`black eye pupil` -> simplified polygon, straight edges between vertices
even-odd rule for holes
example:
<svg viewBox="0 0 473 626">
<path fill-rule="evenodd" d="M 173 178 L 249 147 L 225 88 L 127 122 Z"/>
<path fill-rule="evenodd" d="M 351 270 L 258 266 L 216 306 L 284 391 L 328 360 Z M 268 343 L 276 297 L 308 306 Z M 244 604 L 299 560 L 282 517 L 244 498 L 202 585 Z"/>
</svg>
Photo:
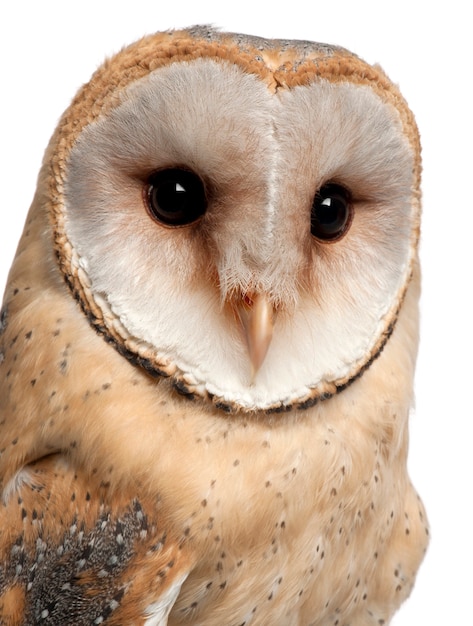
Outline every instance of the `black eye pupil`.
<svg viewBox="0 0 473 626">
<path fill-rule="evenodd" d="M 176 168 L 161 170 L 153 174 L 148 181 L 147 200 L 149 209 L 153 217 L 165 224 L 173 226 L 179 226 L 189 224 L 195 221 L 204 214 L 207 208 L 207 201 L 204 184 L 198 175 L 188 170 Z"/>
<path fill-rule="evenodd" d="M 312 207 L 311 218 L 311 234 L 318 239 L 325 241 L 334 241 L 340 239 L 345 233 L 350 225 L 352 217 L 352 209 L 350 193 L 343 187 L 337 184 L 330 183 L 321 187 L 315 196 Z"/>
</svg>

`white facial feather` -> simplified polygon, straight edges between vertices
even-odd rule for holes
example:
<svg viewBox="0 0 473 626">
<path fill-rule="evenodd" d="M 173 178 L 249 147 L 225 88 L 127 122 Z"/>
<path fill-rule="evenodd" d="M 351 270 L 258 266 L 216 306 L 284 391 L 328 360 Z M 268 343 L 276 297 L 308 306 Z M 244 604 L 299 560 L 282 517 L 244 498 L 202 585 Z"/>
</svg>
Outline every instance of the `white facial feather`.
<svg viewBox="0 0 473 626">
<path fill-rule="evenodd" d="M 66 189 L 67 230 L 96 297 L 107 316 L 116 316 L 123 328 L 121 332 L 155 351 L 157 361 L 175 369 L 189 384 L 246 408 L 265 408 L 302 399 L 317 385 L 350 377 L 379 340 L 388 316 L 394 317 L 410 267 L 412 251 L 410 236 L 413 209 L 410 203 L 413 158 L 397 113 L 369 88 L 348 83 L 332 84 L 324 80 L 273 95 L 260 80 L 225 62 L 201 59 L 188 63 L 172 64 L 137 82 L 122 93 L 121 102 L 107 117 L 87 126 L 71 152 Z M 209 210 L 196 227 L 171 229 L 155 223 L 146 212 L 142 188 L 151 172 L 171 166 L 186 166 L 202 177 L 209 189 Z M 280 309 L 268 355 L 252 386 L 244 341 L 224 303 L 235 291 L 243 294 L 250 290 L 264 291 Z M 352 192 L 355 208 L 353 224 L 343 240 L 333 244 L 317 242 L 310 234 L 310 211 L 315 192 L 329 180 L 346 186 Z"/>
</svg>

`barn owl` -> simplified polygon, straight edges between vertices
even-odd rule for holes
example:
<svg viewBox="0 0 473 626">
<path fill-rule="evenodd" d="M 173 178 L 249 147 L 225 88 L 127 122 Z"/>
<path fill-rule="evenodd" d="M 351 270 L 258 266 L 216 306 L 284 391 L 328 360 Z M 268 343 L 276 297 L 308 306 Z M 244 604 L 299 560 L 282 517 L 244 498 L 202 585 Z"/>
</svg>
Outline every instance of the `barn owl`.
<svg viewBox="0 0 473 626">
<path fill-rule="evenodd" d="M 420 146 L 414 118 L 399 92 L 382 71 L 340 47 L 302 41 L 271 40 L 195 27 L 147 36 L 106 61 L 80 90 L 62 117 L 46 151 L 36 192 L 8 279 L 0 321 L 0 620 L 2 624 L 87 625 L 365 626 L 387 624 L 412 587 L 428 541 L 426 513 L 407 475 L 408 424 L 418 337 L 420 190 Z"/>
</svg>

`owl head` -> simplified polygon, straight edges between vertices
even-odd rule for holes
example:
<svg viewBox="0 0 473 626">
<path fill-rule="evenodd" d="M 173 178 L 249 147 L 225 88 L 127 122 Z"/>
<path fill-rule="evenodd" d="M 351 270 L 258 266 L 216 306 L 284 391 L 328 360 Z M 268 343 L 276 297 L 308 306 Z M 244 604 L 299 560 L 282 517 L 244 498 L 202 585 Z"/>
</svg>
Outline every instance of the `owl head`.
<svg viewBox="0 0 473 626">
<path fill-rule="evenodd" d="M 309 406 L 341 391 L 362 374 L 380 354 L 396 324 L 416 264 L 420 205 L 420 147 L 414 119 L 401 95 L 380 68 L 369 65 L 342 48 L 305 42 L 270 41 L 198 27 L 149 36 L 121 51 L 97 70 L 90 82 L 81 89 L 62 118 L 47 150 L 42 175 L 45 189 L 40 209 L 48 214 L 60 272 L 93 328 L 128 361 L 155 377 L 168 377 L 180 393 L 203 398 L 224 409 L 277 411 Z"/>
</svg>

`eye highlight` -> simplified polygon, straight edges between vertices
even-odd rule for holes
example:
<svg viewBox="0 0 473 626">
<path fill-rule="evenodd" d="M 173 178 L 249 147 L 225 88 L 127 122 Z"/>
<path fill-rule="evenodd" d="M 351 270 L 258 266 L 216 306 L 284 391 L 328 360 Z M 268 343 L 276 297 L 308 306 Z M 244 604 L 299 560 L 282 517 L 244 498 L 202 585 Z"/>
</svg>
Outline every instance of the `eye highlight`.
<svg viewBox="0 0 473 626">
<path fill-rule="evenodd" d="M 158 221 L 169 226 L 181 226 L 193 223 L 206 212 L 208 205 L 204 184 L 198 175 L 191 171 L 179 168 L 169 168 L 154 173 L 149 178 L 145 197 L 150 214 Z"/>
<path fill-rule="evenodd" d="M 319 240 L 326 242 L 333 242 L 342 238 L 350 226 L 353 215 L 353 209 L 350 192 L 342 186 L 334 183 L 329 183 L 322 186 L 315 196 L 312 207 L 311 216 L 311 232 L 313 236 Z"/>
</svg>

